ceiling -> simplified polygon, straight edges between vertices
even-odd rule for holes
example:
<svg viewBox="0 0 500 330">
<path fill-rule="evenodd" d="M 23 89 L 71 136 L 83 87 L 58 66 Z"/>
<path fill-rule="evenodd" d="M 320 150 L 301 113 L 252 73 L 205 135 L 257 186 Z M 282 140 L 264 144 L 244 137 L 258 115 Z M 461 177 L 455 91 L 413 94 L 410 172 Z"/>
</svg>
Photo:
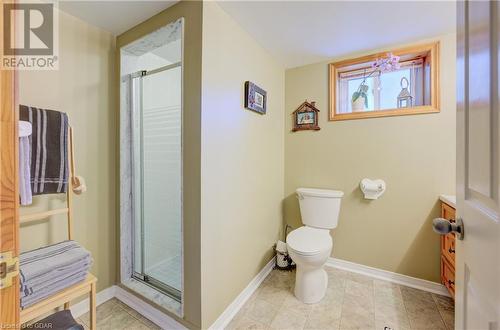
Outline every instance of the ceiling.
<svg viewBox="0 0 500 330">
<path fill-rule="evenodd" d="M 219 5 L 231 16 L 271 54 L 287 68 L 296 67 L 358 52 L 368 51 L 397 44 L 415 41 L 455 31 L 456 1 L 335 1 L 238 1 L 218 0 Z M 59 2 L 59 6 L 62 10 L 91 24 L 118 35 L 179 1 L 172 0 L 98 1 L 82 1 L 64 0 Z"/>
<path fill-rule="evenodd" d="M 59 8 L 63 11 L 71 15 L 79 18 L 87 22 L 92 25 L 99 27 L 115 35 L 118 35 L 124 32 L 176 3 L 177 1 L 166 1 L 162 0 L 152 1 L 94 1 L 83 1 L 63 0 L 59 2 Z"/>
<path fill-rule="evenodd" d="M 455 29 L 456 6 L 455 1 L 285 1 L 218 1 L 219 5 L 280 62 L 287 68 L 309 64 L 362 51 L 367 51 L 396 44 L 416 41 L 446 33 L 452 33 Z"/>
</svg>

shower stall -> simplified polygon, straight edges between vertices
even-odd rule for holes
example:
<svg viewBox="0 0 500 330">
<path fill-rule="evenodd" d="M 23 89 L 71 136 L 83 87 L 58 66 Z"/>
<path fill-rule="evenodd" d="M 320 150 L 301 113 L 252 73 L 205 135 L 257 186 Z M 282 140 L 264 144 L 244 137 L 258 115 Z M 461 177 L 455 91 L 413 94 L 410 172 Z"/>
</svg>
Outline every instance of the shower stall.
<svg viewBox="0 0 500 330">
<path fill-rule="evenodd" d="M 132 150 L 134 223 L 133 224 L 134 241 L 133 248 L 133 276 L 164 291 L 177 299 L 181 299 L 181 245 L 182 193 L 181 189 L 182 167 L 181 132 L 181 63 L 177 62 L 154 70 L 135 72 L 131 77 L 132 113 Z"/>
<path fill-rule="evenodd" d="M 121 227 L 122 283 L 150 298 L 155 297 L 160 293 L 178 302 L 182 301 L 182 135 L 182 19 L 164 27 L 126 46 L 121 49 L 121 163 Z"/>
</svg>

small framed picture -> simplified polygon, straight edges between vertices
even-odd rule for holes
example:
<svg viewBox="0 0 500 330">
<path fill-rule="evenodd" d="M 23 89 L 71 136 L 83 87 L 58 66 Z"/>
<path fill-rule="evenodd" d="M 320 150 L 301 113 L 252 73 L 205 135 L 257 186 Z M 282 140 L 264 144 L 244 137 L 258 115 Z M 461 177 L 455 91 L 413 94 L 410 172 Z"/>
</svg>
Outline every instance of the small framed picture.
<svg viewBox="0 0 500 330">
<path fill-rule="evenodd" d="M 266 114 L 267 92 L 261 88 L 250 81 L 245 81 L 245 102 L 244 106 L 248 109 L 257 112 L 261 114 Z"/>
<path fill-rule="evenodd" d="M 316 108 L 316 102 L 308 102 L 307 100 L 301 104 L 293 113 L 293 117 L 294 119 L 292 131 L 311 130 L 320 130 L 320 127 L 318 125 L 318 117 L 319 109 Z"/>
</svg>

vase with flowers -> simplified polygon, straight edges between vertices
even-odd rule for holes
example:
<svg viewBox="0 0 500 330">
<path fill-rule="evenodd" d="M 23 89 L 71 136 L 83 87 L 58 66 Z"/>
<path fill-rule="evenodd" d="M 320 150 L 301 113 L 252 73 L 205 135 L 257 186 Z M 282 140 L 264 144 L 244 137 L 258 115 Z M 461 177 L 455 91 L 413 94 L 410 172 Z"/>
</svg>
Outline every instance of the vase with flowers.
<svg viewBox="0 0 500 330">
<path fill-rule="evenodd" d="M 376 74 L 380 76 L 383 72 L 387 72 L 396 70 L 400 68 L 400 62 L 399 64 L 400 57 L 392 54 L 393 53 L 387 53 L 387 57 L 378 59 L 372 63 L 371 68 L 371 72 L 366 75 L 366 69 L 363 75 L 363 79 L 358 88 L 353 94 L 351 99 L 352 111 L 355 112 L 363 111 L 368 108 L 368 95 L 369 87 L 366 82 L 366 80 Z"/>
</svg>

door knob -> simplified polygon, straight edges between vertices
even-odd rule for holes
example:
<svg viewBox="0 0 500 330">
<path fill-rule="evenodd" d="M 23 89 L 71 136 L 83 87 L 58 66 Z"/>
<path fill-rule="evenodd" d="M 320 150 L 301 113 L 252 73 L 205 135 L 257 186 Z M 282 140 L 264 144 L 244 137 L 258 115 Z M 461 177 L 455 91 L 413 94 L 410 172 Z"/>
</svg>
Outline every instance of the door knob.
<svg viewBox="0 0 500 330">
<path fill-rule="evenodd" d="M 464 236 L 464 227 L 463 222 L 461 218 L 457 218 L 455 223 L 451 223 L 451 222 L 445 219 L 441 218 L 435 218 L 433 221 L 433 230 L 437 233 L 441 235 L 445 235 L 452 232 L 456 233 L 456 235 L 459 240 L 463 240 Z"/>
</svg>

